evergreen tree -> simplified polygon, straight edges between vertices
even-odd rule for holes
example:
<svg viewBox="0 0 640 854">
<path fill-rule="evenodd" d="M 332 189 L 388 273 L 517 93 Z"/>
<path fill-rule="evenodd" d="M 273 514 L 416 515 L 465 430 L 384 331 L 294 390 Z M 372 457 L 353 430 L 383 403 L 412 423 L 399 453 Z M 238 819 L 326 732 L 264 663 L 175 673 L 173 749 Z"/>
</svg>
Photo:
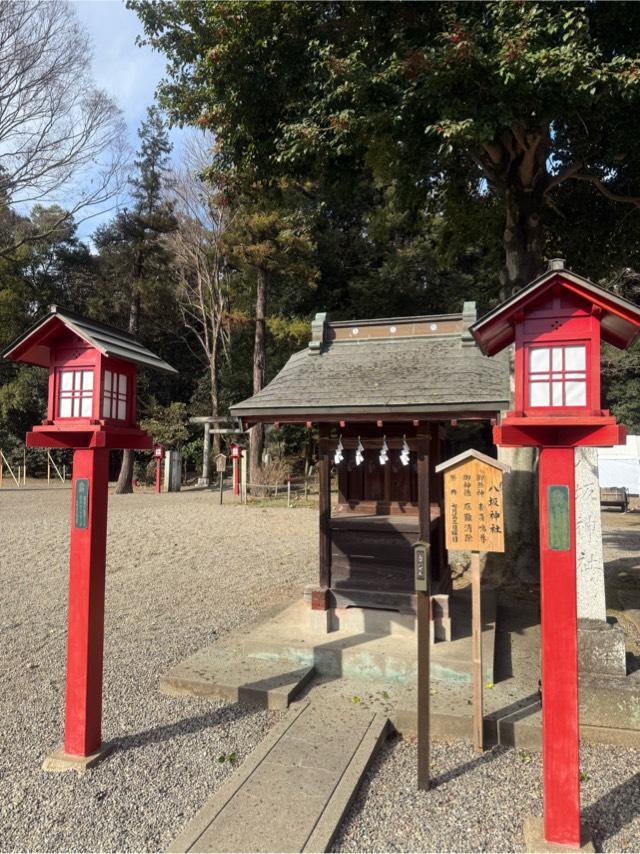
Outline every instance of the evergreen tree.
<svg viewBox="0 0 640 854">
<path fill-rule="evenodd" d="M 167 310 L 173 299 L 170 275 L 170 254 L 163 238 L 177 227 L 171 203 L 164 196 L 164 184 L 169 170 L 169 158 L 172 148 L 165 122 L 156 106 L 148 108 L 146 120 L 142 122 L 138 133 L 141 143 L 134 163 L 136 170 L 130 181 L 133 209 L 119 212 L 112 222 L 96 231 L 94 239 L 100 252 L 103 280 L 107 287 L 102 289 L 100 313 L 113 321 L 126 319 L 128 331 L 135 336 L 140 335 L 145 312 L 149 317 L 170 316 Z M 134 461 L 134 451 L 125 450 L 116 488 L 118 494 L 131 492 Z"/>
<path fill-rule="evenodd" d="M 640 97 L 639 6 L 633 3 L 447 2 L 416 3 L 296 2 L 227 2 L 156 3 L 149 0 L 127 0 L 141 18 L 148 42 L 167 55 L 170 79 L 160 86 L 161 100 L 176 120 L 195 123 L 215 133 L 221 159 L 262 182 L 291 181 L 327 188 L 338 174 L 348 188 L 372 181 L 383 204 L 388 192 L 396 195 L 409 221 L 422 216 L 427 226 L 440 218 L 454 246 L 493 243 L 501 248 L 501 268 L 494 277 L 492 301 L 512 294 L 543 271 L 545 258 L 560 254 L 576 265 L 606 240 L 616 244 L 608 259 L 619 263 L 620 253 L 638 242 L 640 195 L 640 145 L 634 119 Z M 511 496 L 512 568 L 521 577 L 531 577 L 533 540 L 529 512 L 533 483 L 533 450 L 506 450 L 519 491 Z M 585 188 L 586 203 L 577 218 L 565 213 Z M 403 264 L 386 264 L 386 270 L 402 272 Z M 372 220 L 363 213 L 364 234 Z M 395 258 L 401 261 L 402 240 Z"/>
<path fill-rule="evenodd" d="M 28 217 L 20 216 L 6 206 L 0 209 L 0 238 L 18 247 L 12 257 L 0 258 L 0 351 L 19 335 L 33 322 L 48 312 L 52 303 L 83 313 L 93 292 L 95 261 L 88 249 L 77 237 L 75 223 L 57 206 L 44 207 L 36 204 Z M 45 416 L 48 390 L 46 370 L 0 359 L 0 445 L 6 454 L 24 444 L 24 433 Z"/>
<path fill-rule="evenodd" d="M 254 294 L 255 331 L 253 352 L 252 391 L 254 395 L 264 387 L 266 375 L 267 334 L 267 306 L 269 294 L 293 285 L 300 300 L 300 293 L 311 289 L 315 283 L 316 273 L 313 261 L 313 243 L 301 204 L 296 205 L 280 189 L 257 193 L 254 189 L 238 196 L 232 223 L 222 238 L 229 263 L 235 264 Z M 264 443 L 264 426 L 258 423 L 251 431 L 249 463 L 251 483 L 259 483 Z"/>
</svg>

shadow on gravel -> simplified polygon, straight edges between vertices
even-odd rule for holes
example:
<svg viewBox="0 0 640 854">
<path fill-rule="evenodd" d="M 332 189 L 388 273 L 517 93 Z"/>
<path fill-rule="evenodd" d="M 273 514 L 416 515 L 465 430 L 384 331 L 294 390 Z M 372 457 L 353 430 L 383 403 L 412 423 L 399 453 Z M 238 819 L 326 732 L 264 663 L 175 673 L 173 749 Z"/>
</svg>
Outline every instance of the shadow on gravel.
<svg viewBox="0 0 640 854">
<path fill-rule="evenodd" d="M 488 764 L 506 753 L 510 749 L 502 746 L 495 746 L 472 760 L 461 765 L 441 775 L 436 776 L 431 783 L 431 787 L 438 787 L 450 782 L 466 774 L 483 765 Z"/>
<path fill-rule="evenodd" d="M 583 819 L 592 832 L 594 844 L 597 850 L 602 850 L 603 842 L 614 835 L 635 818 L 640 815 L 640 772 L 613 789 L 583 810 Z"/>
<path fill-rule="evenodd" d="M 223 724 L 227 725 L 246 716 L 255 714 L 260 710 L 255 707 L 238 704 L 233 704 L 199 715 L 177 721 L 171 724 L 161 725 L 142 732 L 131 735 L 113 739 L 114 753 L 123 752 L 170 740 L 182 736 L 194 734 Z"/>
</svg>

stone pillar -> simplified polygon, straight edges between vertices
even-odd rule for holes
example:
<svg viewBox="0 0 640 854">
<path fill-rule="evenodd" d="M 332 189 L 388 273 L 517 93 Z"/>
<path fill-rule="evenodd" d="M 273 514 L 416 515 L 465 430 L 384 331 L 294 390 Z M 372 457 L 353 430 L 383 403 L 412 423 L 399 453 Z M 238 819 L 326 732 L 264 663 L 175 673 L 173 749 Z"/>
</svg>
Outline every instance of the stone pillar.
<svg viewBox="0 0 640 854">
<path fill-rule="evenodd" d="M 597 448 L 584 447 L 575 449 L 576 519 L 577 577 L 577 606 L 579 619 L 606 620 L 606 613 L 603 554 L 598 473 Z"/>
<path fill-rule="evenodd" d="M 166 492 L 175 492 L 181 490 L 181 475 L 182 459 L 180 451 L 169 450 L 165 452 L 164 487 Z"/>
<path fill-rule="evenodd" d="M 593 677 L 598 678 L 602 675 L 624 677 L 626 673 L 626 654 L 624 633 L 619 625 L 607 622 L 606 611 L 604 569 L 600 504 L 597 449 L 589 447 L 575 448 L 576 528 L 578 644 L 579 671 L 582 678 Z"/>
<path fill-rule="evenodd" d="M 203 457 L 202 475 L 198 480 L 198 485 L 208 486 L 210 482 L 209 474 L 210 470 L 211 427 L 209 423 L 205 421 L 204 426 Z"/>
</svg>

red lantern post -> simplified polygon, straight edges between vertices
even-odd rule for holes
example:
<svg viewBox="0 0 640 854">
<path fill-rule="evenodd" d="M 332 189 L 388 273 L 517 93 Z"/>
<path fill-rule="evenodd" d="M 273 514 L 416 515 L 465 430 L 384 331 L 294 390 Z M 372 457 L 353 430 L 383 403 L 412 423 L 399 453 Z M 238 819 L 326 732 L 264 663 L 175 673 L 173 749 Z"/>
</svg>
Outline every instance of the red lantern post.
<svg viewBox="0 0 640 854">
<path fill-rule="evenodd" d="M 156 465 L 155 478 L 155 491 L 157 494 L 161 493 L 161 478 L 162 460 L 164 453 L 164 449 L 162 445 L 158 444 L 154 446 L 154 457 Z"/>
<path fill-rule="evenodd" d="M 485 355 L 493 355 L 515 341 L 515 406 L 494 430 L 494 442 L 505 447 L 539 447 L 540 578 L 541 586 L 544 801 L 543 841 L 578 848 L 581 840 L 580 815 L 575 510 L 574 448 L 584 446 L 609 446 L 625 443 L 626 430 L 600 404 L 600 340 L 626 349 L 639 333 L 640 312 L 639 308 L 565 269 L 562 260 L 552 261 L 547 272 L 471 326 L 471 331 Z"/>
<path fill-rule="evenodd" d="M 242 449 L 240 445 L 232 444 L 231 446 L 232 468 L 232 474 L 233 494 L 237 496 L 239 495 L 239 464 L 241 457 Z"/>
<path fill-rule="evenodd" d="M 27 447 L 66 448 L 75 450 L 73 457 L 65 727 L 63 747 L 46 759 L 45 770 L 83 769 L 104 755 L 101 730 L 105 576 L 109 450 L 114 449 L 149 449 L 152 439 L 136 425 L 136 378 L 138 365 L 175 373 L 174 369 L 149 351 L 127 333 L 54 307 L 49 315 L 34 325 L 3 353 L 4 358 L 50 368 L 47 418 L 27 434 Z"/>
</svg>

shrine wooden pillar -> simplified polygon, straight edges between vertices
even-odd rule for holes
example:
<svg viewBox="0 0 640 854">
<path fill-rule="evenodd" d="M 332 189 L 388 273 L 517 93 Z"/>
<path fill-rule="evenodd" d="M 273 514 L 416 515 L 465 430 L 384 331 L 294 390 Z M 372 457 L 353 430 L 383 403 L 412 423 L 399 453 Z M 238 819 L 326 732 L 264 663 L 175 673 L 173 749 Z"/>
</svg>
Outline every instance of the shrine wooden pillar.
<svg viewBox="0 0 640 854">
<path fill-rule="evenodd" d="M 429 467 L 430 457 L 429 453 L 430 445 L 430 438 L 429 425 L 425 422 L 421 422 L 417 429 L 416 440 L 418 492 L 418 507 L 419 539 L 430 543 L 430 497 L 429 482 L 430 476 Z"/>
<path fill-rule="evenodd" d="M 319 454 L 319 590 L 312 597 L 312 608 L 323 610 L 328 606 L 327 599 L 327 592 L 331 585 L 331 554 L 332 550 L 331 535 L 331 482 L 329 425 L 321 424 L 320 429 Z"/>
<path fill-rule="evenodd" d="M 434 532 L 429 519 L 430 533 L 436 536 L 430 536 L 432 567 L 432 579 L 437 579 L 439 583 L 439 592 L 446 592 L 449 588 L 448 576 L 449 576 L 448 558 L 445 545 L 443 494 L 443 477 L 435 471 L 436 466 L 443 461 L 442 425 L 438 422 L 433 422 L 429 424 L 430 442 L 430 470 L 429 503 L 437 503 L 440 508 L 440 513 L 437 530 Z"/>
<path fill-rule="evenodd" d="M 430 593 L 416 590 L 417 627 L 417 663 L 418 667 L 417 680 L 418 689 L 417 708 L 418 762 L 417 768 L 418 788 L 424 790 L 430 788 L 430 689 L 429 685 L 430 671 L 431 605 Z M 417 431 L 416 441 L 417 461 L 419 540 L 430 544 L 429 454 L 429 446 L 430 440 L 428 424 L 420 422 Z M 427 561 L 427 573 L 430 573 L 429 561 Z"/>
</svg>

